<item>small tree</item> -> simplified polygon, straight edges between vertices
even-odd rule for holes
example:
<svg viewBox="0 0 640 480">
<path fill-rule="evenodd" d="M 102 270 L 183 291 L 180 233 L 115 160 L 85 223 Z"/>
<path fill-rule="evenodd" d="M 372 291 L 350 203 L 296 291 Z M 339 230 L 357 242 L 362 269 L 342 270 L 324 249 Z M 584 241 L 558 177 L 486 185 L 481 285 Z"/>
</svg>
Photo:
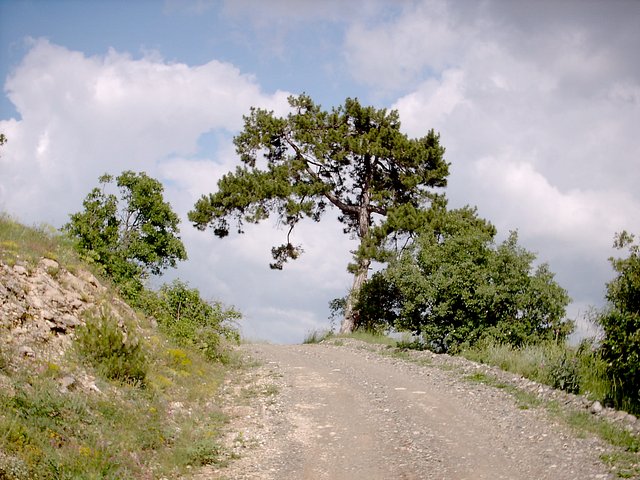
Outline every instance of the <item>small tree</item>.
<svg viewBox="0 0 640 480">
<path fill-rule="evenodd" d="M 355 321 L 354 308 L 355 294 L 366 280 L 373 249 L 390 233 L 403 227 L 388 219 L 403 219 L 404 215 L 392 215 L 399 209 L 409 212 L 423 208 L 434 195 L 433 187 L 445 187 L 449 166 L 443 159 L 444 150 L 440 145 L 438 135 L 432 130 L 420 139 L 410 139 L 400 131 L 398 112 L 362 106 L 356 99 L 347 98 L 344 105 L 325 112 L 306 95 L 288 98 L 293 113 L 283 118 L 261 109 L 252 108 L 249 116 L 244 118 L 244 130 L 233 140 L 243 165 L 218 181 L 218 191 L 200 198 L 188 217 L 200 231 L 210 226 L 218 237 L 227 236 L 232 225 L 242 234 L 244 222 L 257 223 L 275 212 L 280 223 L 288 227 L 286 243 L 272 248 L 273 262 L 271 268 L 281 269 L 284 263 L 299 256 L 303 249 L 291 243 L 291 233 L 299 221 L 306 217 L 319 221 L 328 206 L 337 208 L 344 232 L 360 239 L 360 246 L 349 269 L 354 275 L 353 287 L 347 301 L 341 332 L 351 332 Z M 387 224 L 386 229 L 373 231 L 372 227 L 381 224 L 385 218 Z"/>
<path fill-rule="evenodd" d="M 101 265 L 107 274 L 117 282 L 122 283 L 132 281 L 139 286 L 143 277 L 149 274 L 159 274 L 168 267 L 175 267 L 177 261 L 187 259 L 186 251 L 178 235 L 179 218 L 172 210 L 170 204 L 164 201 L 162 184 L 144 173 L 125 171 L 115 179 L 120 192 L 120 197 L 105 191 L 108 185 L 113 183 L 114 179 L 111 175 L 103 175 L 99 180 L 101 188 L 96 187 L 88 194 L 83 203 L 84 211 L 70 215 L 71 221 L 62 228 L 78 241 L 78 249 Z"/>
<path fill-rule="evenodd" d="M 568 300 L 567 292 L 555 282 L 546 264 L 534 270 L 531 265 L 536 256 L 517 245 L 517 234 L 512 233 L 506 241 L 498 246 L 494 245 L 495 227 L 485 220 L 478 217 L 475 209 L 467 208 L 449 211 L 442 206 L 431 211 L 432 217 L 423 227 L 416 241 L 363 289 L 359 301 L 363 306 L 359 321 L 364 326 L 380 323 L 421 335 L 431 349 L 446 351 L 466 342 L 473 343 L 483 335 L 492 335 L 500 341 L 514 345 L 550 338 L 564 339 L 571 329 L 571 324 L 562 321 Z"/>
<path fill-rule="evenodd" d="M 602 356 L 608 363 L 608 373 L 613 386 L 612 397 L 617 406 L 627 408 L 635 412 L 640 412 L 640 246 L 636 243 L 633 235 L 624 231 L 615 236 L 614 247 L 621 250 L 626 248 L 629 255 L 625 258 L 609 258 L 618 276 L 607 285 L 607 299 L 610 307 L 598 318 L 605 334 L 601 348 Z"/>
</svg>

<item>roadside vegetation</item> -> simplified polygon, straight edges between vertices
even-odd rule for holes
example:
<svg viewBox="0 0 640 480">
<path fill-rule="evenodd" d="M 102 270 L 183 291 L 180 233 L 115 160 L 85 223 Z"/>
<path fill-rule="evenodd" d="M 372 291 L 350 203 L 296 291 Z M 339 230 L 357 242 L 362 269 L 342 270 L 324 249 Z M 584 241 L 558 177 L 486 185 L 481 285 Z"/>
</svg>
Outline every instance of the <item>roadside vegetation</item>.
<svg viewBox="0 0 640 480">
<path fill-rule="evenodd" d="M 577 346 L 568 345 L 567 339 L 574 327 L 574 322 L 565 318 L 565 310 L 570 298 L 556 281 L 548 265 L 540 264 L 534 267 L 535 255 L 520 246 L 515 232 L 499 245 L 494 240 L 497 231 L 490 223 L 478 217 L 474 209 L 449 210 L 443 205 L 431 207 L 431 220 L 421 228 L 416 238 L 408 239 L 401 251 L 386 251 L 387 266 L 372 276 L 358 292 L 356 328 L 376 335 L 390 331 L 410 333 L 411 340 L 400 342 L 399 347 L 421 349 L 464 356 L 475 361 L 494 365 L 568 392 L 583 394 L 594 401 L 636 414 L 640 413 L 640 249 L 633 235 L 625 232 L 616 235 L 614 247 L 627 252 L 627 257 L 609 259 L 617 275 L 607 286 L 607 307 L 592 314 L 591 320 L 600 327 L 602 334 L 600 339 L 585 339 Z M 330 302 L 334 315 L 343 313 L 344 298 Z"/>
<path fill-rule="evenodd" d="M 57 362 L 48 361 L 36 354 L 33 358 L 21 357 L 5 345 L 0 345 L 0 479 L 83 479 L 178 478 L 200 466 L 224 464 L 231 457 L 219 443 L 226 418 L 217 402 L 219 387 L 233 369 L 242 368 L 231 347 L 240 340 L 236 325 L 241 316 L 235 309 L 204 300 L 198 291 L 179 280 L 152 291 L 145 286 L 149 274 L 157 274 L 186 255 L 174 228 L 167 230 L 144 222 L 151 211 L 160 212 L 156 218 L 174 219 L 162 199 L 162 186 L 144 175 L 128 172 L 121 187 L 126 206 L 118 213 L 112 209 L 114 198 L 94 190 L 85 203 L 85 211 L 72 217 L 76 228 L 61 234 L 48 227 L 28 228 L 4 214 L 0 215 L 0 261 L 9 266 L 24 266 L 29 272 L 43 258 L 53 259 L 68 272 L 91 271 L 108 288 L 98 304 L 83 314 L 80 324 L 69 335 L 71 343 Z M 122 297 L 134 309 L 123 319 L 108 307 Z M 153 232 L 158 229 L 174 235 L 152 248 Z M 15 318 L 0 322 L 1 334 L 10 336 Z M 121 222 L 126 215 L 130 220 L 128 234 Z M 90 389 L 76 379 L 93 379 Z M 132 192 L 130 186 L 141 186 L 140 191 Z M 170 250 L 161 249 L 170 240 Z"/>
</svg>

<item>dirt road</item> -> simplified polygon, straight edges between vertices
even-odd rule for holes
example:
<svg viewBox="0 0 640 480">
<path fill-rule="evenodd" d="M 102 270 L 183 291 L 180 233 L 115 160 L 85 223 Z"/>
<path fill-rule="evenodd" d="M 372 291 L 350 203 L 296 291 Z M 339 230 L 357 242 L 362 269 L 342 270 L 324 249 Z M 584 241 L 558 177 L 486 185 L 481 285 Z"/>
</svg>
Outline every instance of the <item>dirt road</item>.
<svg viewBox="0 0 640 480">
<path fill-rule="evenodd" d="M 315 345 L 280 346 L 264 345 L 245 346 L 248 353 L 262 362 L 259 384 L 267 400 L 237 412 L 244 430 L 241 436 L 246 448 L 240 460 L 207 478 L 260 479 L 460 479 L 577 479 L 612 479 L 598 458 L 603 448 L 596 439 L 581 439 L 550 419 L 545 409 L 519 404 L 510 393 L 466 379 L 458 373 L 429 365 L 419 365 L 369 351 L 341 346 Z"/>
</svg>

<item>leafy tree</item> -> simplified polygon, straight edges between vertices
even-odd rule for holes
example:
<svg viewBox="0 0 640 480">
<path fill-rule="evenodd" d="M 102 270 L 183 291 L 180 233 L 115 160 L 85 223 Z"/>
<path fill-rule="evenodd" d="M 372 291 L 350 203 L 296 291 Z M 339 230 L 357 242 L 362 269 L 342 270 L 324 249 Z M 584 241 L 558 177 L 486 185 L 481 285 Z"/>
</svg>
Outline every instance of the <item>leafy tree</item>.
<svg viewBox="0 0 640 480">
<path fill-rule="evenodd" d="M 255 108 L 244 119 L 244 129 L 234 140 L 242 165 L 218 181 L 218 191 L 200 198 L 188 217 L 200 231 L 210 226 L 218 237 L 225 237 L 233 225 L 242 234 L 244 222 L 257 223 L 275 213 L 280 223 L 288 227 L 286 243 L 272 248 L 273 259 L 272 268 L 281 269 L 284 263 L 299 256 L 303 248 L 291 244 L 291 233 L 299 221 L 306 217 L 319 222 L 327 206 L 337 208 L 344 232 L 358 238 L 361 242 L 349 271 L 355 274 L 351 293 L 357 292 L 367 277 L 373 250 L 390 234 L 405 228 L 404 219 L 413 216 L 434 197 L 433 187 L 445 187 L 449 165 L 443 160 L 444 148 L 440 146 L 439 137 L 432 129 L 423 138 L 411 139 L 400 131 L 398 112 L 362 106 L 357 99 L 346 98 L 345 104 L 326 112 L 307 95 L 288 98 L 292 111 L 287 117 L 277 117 L 271 112 Z M 354 295 L 349 295 L 341 331 L 352 331 L 354 322 Z"/>
<path fill-rule="evenodd" d="M 0 146 L 5 144 L 7 141 L 7 139 L 5 135 L 1 133 L 0 134 Z"/>
<path fill-rule="evenodd" d="M 616 235 L 614 247 L 621 250 L 626 248 L 629 255 L 625 258 L 609 258 L 618 276 L 607 285 L 607 298 L 610 307 L 598 318 L 605 334 L 601 348 L 602 356 L 608 363 L 608 374 L 613 385 L 612 400 L 618 405 L 640 413 L 640 245 L 636 243 L 633 235 L 624 231 Z"/>
<path fill-rule="evenodd" d="M 533 271 L 532 264 L 536 256 L 517 245 L 517 234 L 512 233 L 506 241 L 498 246 L 494 244 L 495 227 L 477 216 L 476 209 L 466 208 L 449 211 L 440 206 L 439 211 L 433 210 L 433 217 L 422 229 L 415 243 L 362 290 L 358 303 L 368 308 L 362 308 L 360 322 L 364 325 L 379 323 L 420 334 L 431 349 L 442 351 L 453 349 L 465 342 L 473 343 L 484 335 L 491 335 L 504 342 L 516 345 L 548 338 L 563 338 L 570 332 L 571 324 L 561 321 L 569 300 L 566 291 L 555 282 L 547 265 L 543 264 Z"/>
<path fill-rule="evenodd" d="M 78 240 L 78 249 L 101 265 L 107 274 L 120 283 L 132 282 L 139 287 L 143 277 L 149 274 L 159 274 L 168 267 L 175 267 L 177 261 L 187 259 L 185 248 L 178 235 L 179 218 L 172 210 L 170 204 L 164 201 L 162 184 L 144 173 L 126 171 L 114 179 L 121 195 L 106 193 L 106 187 L 114 182 L 112 175 L 102 175 L 99 180 L 101 188 L 96 187 L 88 194 L 83 203 L 84 211 L 70 215 L 70 222 L 63 227 L 70 235 Z"/>
</svg>

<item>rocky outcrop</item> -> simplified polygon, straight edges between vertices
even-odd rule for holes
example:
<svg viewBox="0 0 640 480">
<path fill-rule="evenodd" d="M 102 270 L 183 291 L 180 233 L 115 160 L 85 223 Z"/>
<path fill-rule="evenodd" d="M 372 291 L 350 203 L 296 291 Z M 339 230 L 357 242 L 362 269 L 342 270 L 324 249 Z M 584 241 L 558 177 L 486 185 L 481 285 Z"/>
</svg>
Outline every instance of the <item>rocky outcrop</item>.
<svg viewBox="0 0 640 480">
<path fill-rule="evenodd" d="M 71 344 L 74 330 L 83 323 L 85 312 L 104 306 L 109 309 L 109 313 L 122 323 L 123 316 L 132 318 L 136 314 L 123 302 L 114 298 L 93 274 L 83 268 L 73 272 L 64 268 L 55 260 L 43 258 L 34 266 L 19 263 L 11 265 L 0 262 L 0 343 L 3 354 L 10 362 L 15 363 L 21 360 L 35 360 L 58 364 Z M 63 389 L 71 388 L 78 382 L 65 379 Z"/>
</svg>

